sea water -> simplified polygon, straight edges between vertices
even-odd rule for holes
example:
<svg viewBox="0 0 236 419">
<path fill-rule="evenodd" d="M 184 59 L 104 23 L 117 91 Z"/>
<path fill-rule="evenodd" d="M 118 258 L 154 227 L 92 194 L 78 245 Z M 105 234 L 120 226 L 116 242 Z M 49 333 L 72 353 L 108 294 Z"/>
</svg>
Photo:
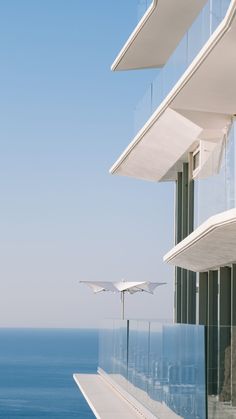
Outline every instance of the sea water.
<svg viewBox="0 0 236 419">
<path fill-rule="evenodd" d="M 43 418 L 52 419 L 94 419 L 94 416 L 72 378 L 72 374 L 77 372 L 88 373 L 96 373 L 98 358 L 98 334 L 97 330 L 55 329 L 0 329 L 0 419 L 17 419 L 22 418 L 39 419 Z"/>
</svg>

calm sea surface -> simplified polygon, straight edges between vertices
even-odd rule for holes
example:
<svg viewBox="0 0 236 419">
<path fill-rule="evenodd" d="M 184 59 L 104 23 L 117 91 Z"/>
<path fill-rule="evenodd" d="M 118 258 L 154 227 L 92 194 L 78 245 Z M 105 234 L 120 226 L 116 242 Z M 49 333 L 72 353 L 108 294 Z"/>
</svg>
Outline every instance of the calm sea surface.
<svg viewBox="0 0 236 419">
<path fill-rule="evenodd" d="M 42 418 L 53 419 L 68 419 L 72 418 L 83 419 L 94 419 L 94 416 L 85 401 L 72 377 L 73 372 L 81 372 L 92 373 L 96 372 L 98 357 L 98 332 L 94 330 L 20 329 L 0 329 L 0 419 L 14 419 L 23 418 L 38 419 Z"/>
</svg>

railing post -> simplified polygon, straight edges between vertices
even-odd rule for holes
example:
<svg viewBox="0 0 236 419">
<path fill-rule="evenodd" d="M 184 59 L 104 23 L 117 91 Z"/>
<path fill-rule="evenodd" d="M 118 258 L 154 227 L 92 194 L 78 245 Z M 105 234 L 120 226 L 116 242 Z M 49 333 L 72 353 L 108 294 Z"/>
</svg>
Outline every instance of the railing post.
<svg viewBox="0 0 236 419">
<path fill-rule="evenodd" d="M 129 320 L 127 320 L 127 354 L 126 365 L 127 377 L 127 381 L 128 379 L 128 375 L 129 359 Z"/>
</svg>

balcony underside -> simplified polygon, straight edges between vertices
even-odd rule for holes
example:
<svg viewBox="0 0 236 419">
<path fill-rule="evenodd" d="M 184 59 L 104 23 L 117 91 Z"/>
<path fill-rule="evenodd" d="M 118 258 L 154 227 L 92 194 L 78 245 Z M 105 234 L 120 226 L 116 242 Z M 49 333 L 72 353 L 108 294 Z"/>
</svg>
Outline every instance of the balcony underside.
<svg viewBox="0 0 236 419">
<path fill-rule="evenodd" d="M 179 170 L 181 170 L 181 156 L 184 162 L 184 153 L 191 148 L 194 139 L 195 141 L 202 131 L 201 127 L 193 123 L 189 120 L 171 109 L 168 109 L 148 131 L 145 136 L 145 139 L 132 149 L 130 153 L 117 170 L 119 175 L 135 177 L 146 180 L 159 181 L 165 176 L 168 170 L 170 180 L 172 177 L 171 169 L 177 160 L 179 163 Z"/>
<path fill-rule="evenodd" d="M 228 265 L 236 261 L 236 209 L 232 209 L 211 217 L 192 233 L 179 243 L 164 256 L 164 261 L 179 267 L 198 272 L 212 270 L 222 266 Z"/>
<path fill-rule="evenodd" d="M 183 148 L 183 152 L 181 158 L 178 154 L 169 162 L 163 160 L 163 139 L 157 130 L 161 120 L 170 109 L 174 110 L 202 129 L 199 138 L 216 141 L 221 139 L 228 127 L 232 115 L 236 114 L 236 85 L 235 81 L 236 67 L 236 56 L 235 52 L 236 36 L 236 21 L 235 17 L 236 7 L 236 1 L 232 1 L 231 6 L 225 18 L 184 74 L 127 148 L 111 169 L 112 174 L 124 175 L 142 179 L 144 170 L 147 172 L 146 180 L 175 180 L 181 163 L 187 160 L 187 153 L 191 143 L 193 147 L 197 139 L 194 134 L 184 149 L 184 142 L 178 146 Z M 169 134 L 166 139 L 165 148 L 169 148 L 169 153 L 172 153 L 172 145 L 175 140 L 175 125 L 171 126 L 171 119 L 167 131 L 172 132 L 172 138 Z M 159 165 L 163 168 L 161 176 L 155 176 Z M 154 161 L 157 167 L 150 166 L 150 159 Z M 150 137 L 153 147 L 149 149 Z"/>
<path fill-rule="evenodd" d="M 154 0 L 152 4 L 134 30 L 112 65 L 112 70 L 124 70 L 153 67 L 160 67 L 164 65 L 175 48 L 192 22 L 198 14 L 207 0 L 177 0 Z"/>
</svg>

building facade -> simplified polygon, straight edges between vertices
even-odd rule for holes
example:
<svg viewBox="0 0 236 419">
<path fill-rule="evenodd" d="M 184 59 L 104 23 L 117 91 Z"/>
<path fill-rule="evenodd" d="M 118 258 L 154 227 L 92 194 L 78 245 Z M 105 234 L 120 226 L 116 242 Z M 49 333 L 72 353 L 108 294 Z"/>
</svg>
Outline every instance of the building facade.
<svg viewBox="0 0 236 419">
<path fill-rule="evenodd" d="M 191 370 L 189 359 L 180 373 L 189 375 L 184 384 L 182 378 L 178 378 L 180 364 L 172 360 L 167 367 L 167 373 L 163 372 L 163 359 L 167 359 L 168 348 L 162 354 L 162 373 L 158 363 L 152 369 L 150 358 L 146 374 L 148 386 L 153 389 L 161 385 L 161 395 L 153 396 L 149 393 L 149 398 L 169 407 L 169 411 L 151 410 L 155 417 L 210 418 L 236 418 L 236 119 L 236 0 L 155 0 L 142 2 L 145 11 L 137 26 L 118 55 L 112 66 L 112 71 L 160 67 L 156 77 L 146 93 L 146 100 L 139 103 L 135 115 L 137 134 L 112 167 L 110 173 L 154 182 L 175 181 L 175 245 L 163 258 L 164 263 L 175 265 L 175 278 L 174 319 L 176 326 L 183 326 L 180 335 L 186 345 L 194 338 L 199 347 L 194 356 L 196 361 L 198 353 L 204 354 L 204 380 L 196 384 L 201 371 L 199 358 Z M 164 342 L 174 343 L 166 338 L 166 331 L 162 328 L 162 352 Z M 130 382 L 130 369 L 125 376 Z M 149 323 L 149 350 L 150 354 L 150 327 Z M 204 334 L 204 342 L 199 345 Z M 204 394 L 200 401 L 199 393 Z M 196 350 L 191 346 L 192 353 Z M 136 386 L 142 388 L 140 383 Z"/>
</svg>

